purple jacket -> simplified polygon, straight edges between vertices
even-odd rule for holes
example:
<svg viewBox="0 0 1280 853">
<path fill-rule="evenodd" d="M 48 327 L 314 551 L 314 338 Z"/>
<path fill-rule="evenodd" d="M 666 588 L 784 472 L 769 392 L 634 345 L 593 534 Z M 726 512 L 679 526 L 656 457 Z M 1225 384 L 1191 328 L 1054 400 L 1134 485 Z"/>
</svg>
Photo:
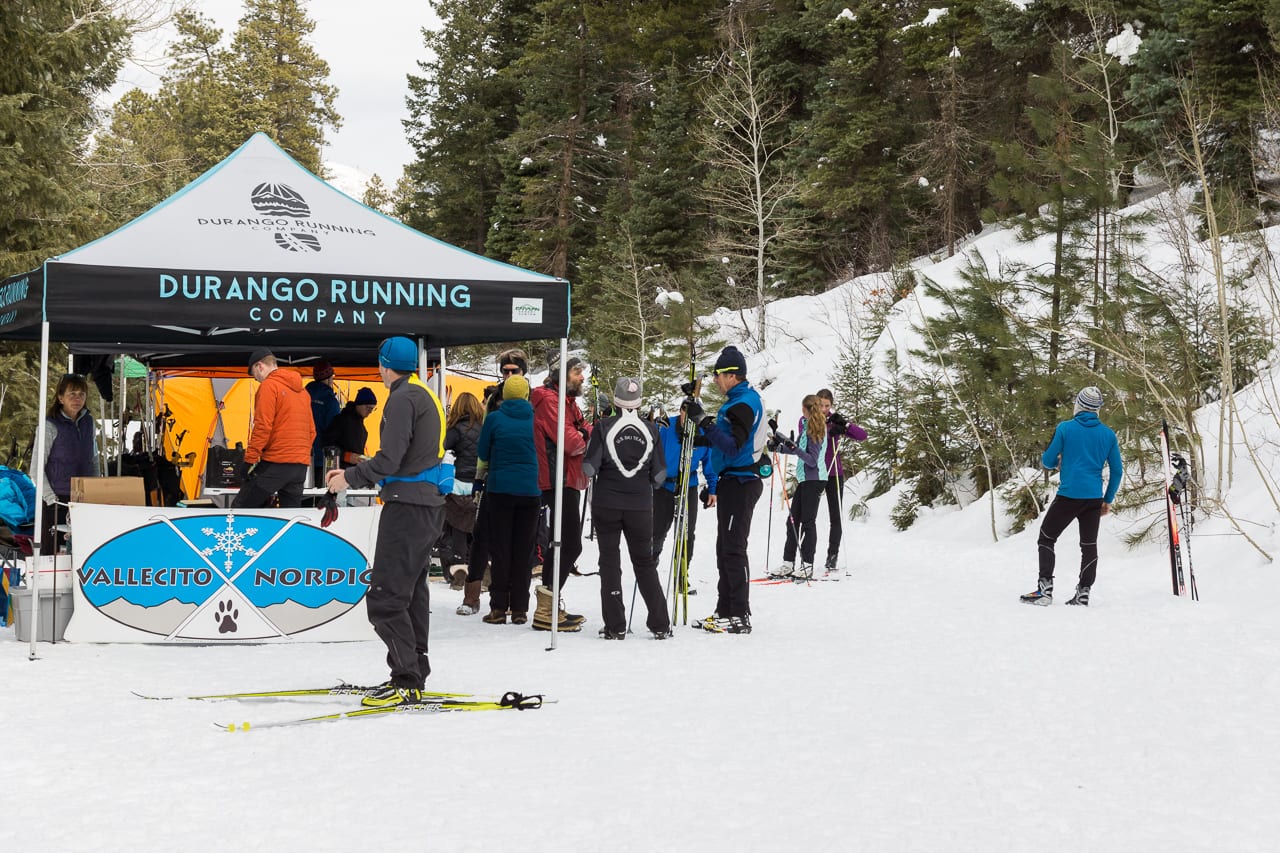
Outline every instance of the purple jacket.
<svg viewBox="0 0 1280 853">
<path fill-rule="evenodd" d="M 868 437 L 866 432 L 860 425 L 850 422 L 843 433 L 834 430 L 828 419 L 828 425 L 825 458 L 827 471 L 836 473 L 843 481 L 844 475 L 841 459 L 837 451 L 839 439 L 846 436 L 856 441 L 864 441 Z"/>
<path fill-rule="evenodd" d="M 53 418 L 46 418 L 46 430 L 52 427 L 52 441 L 48 430 L 46 434 L 47 459 L 45 465 L 45 500 L 49 500 L 50 492 L 63 502 L 70 497 L 72 477 L 98 475 L 95 423 L 86 409 L 82 409 L 77 419 L 73 422 L 61 411 Z"/>
</svg>

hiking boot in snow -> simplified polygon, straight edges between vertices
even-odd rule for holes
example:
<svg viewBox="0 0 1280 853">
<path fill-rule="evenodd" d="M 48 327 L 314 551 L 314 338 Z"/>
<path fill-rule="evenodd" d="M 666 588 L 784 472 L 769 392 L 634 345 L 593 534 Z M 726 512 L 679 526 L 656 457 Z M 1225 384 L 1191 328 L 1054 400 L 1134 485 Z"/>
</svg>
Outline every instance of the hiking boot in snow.
<svg viewBox="0 0 1280 853">
<path fill-rule="evenodd" d="M 769 573 L 769 576 L 775 578 L 788 578 L 793 576 L 794 570 L 794 561 L 786 561 L 781 564 L 774 571 Z"/>
<path fill-rule="evenodd" d="M 1077 586 L 1075 593 L 1071 598 L 1066 601 L 1067 605 L 1089 606 L 1090 587 L 1086 586 Z"/>
<path fill-rule="evenodd" d="M 372 692 L 364 696 L 361 702 L 361 706 L 373 708 L 382 708 L 400 705 L 422 703 L 422 690 L 414 688 L 399 687 L 392 684 L 383 684 Z"/>
<path fill-rule="evenodd" d="M 482 621 L 489 624 L 506 624 L 507 620 L 507 612 L 494 609 L 492 609 L 488 614 L 482 617 Z"/>
<path fill-rule="evenodd" d="M 812 579 L 813 575 L 813 563 L 802 562 L 792 573 L 792 577 L 798 580 L 803 580 Z"/>
<path fill-rule="evenodd" d="M 548 631 L 552 630 L 552 603 L 553 595 L 550 589 L 544 585 L 540 585 L 535 588 L 537 603 L 533 618 L 533 626 L 534 630 Z M 557 631 L 564 632 L 579 631 L 586 618 L 579 615 L 567 614 L 561 606 L 558 610 Z"/>
<path fill-rule="evenodd" d="M 510 616 L 511 624 L 526 624 L 528 617 L 527 611 L 511 611 Z"/>
<path fill-rule="evenodd" d="M 1052 603 L 1053 583 L 1051 579 L 1039 578 L 1038 583 L 1037 590 L 1020 596 L 1021 601 L 1029 604 L 1046 606 Z"/>
<path fill-rule="evenodd" d="M 481 584 L 480 580 L 475 582 L 467 582 L 464 588 L 464 594 L 463 603 L 457 608 L 456 613 L 463 616 L 474 615 L 480 611 Z"/>
<path fill-rule="evenodd" d="M 607 640 L 625 640 L 626 636 L 626 630 L 619 631 L 615 631 L 605 626 L 598 631 L 598 636 Z"/>
<path fill-rule="evenodd" d="M 467 584 L 468 568 L 466 564 L 454 564 L 449 566 L 450 584 L 450 588 L 454 590 L 463 590 Z"/>
</svg>

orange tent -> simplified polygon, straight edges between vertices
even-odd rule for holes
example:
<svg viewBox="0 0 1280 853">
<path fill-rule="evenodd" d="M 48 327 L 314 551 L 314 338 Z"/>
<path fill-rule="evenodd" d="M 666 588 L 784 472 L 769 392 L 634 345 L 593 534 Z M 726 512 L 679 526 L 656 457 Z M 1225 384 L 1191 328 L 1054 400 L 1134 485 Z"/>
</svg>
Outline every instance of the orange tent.
<svg viewBox="0 0 1280 853">
<path fill-rule="evenodd" d="M 199 368 L 165 369 L 154 372 L 157 380 L 153 388 L 155 409 L 164 419 L 163 453 L 179 467 L 185 494 L 190 498 L 202 494 L 209 447 L 215 445 L 231 448 L 248 444 L 256 382 L 245 376 L 242 368 Z M 372 390 L 381 408 L 388 394 L 374 368 L 355 368 L 337 367 L 335 371 L 334 389 L 343 404 L 352 399 L 363 386 Z M 446 408 L 459 393 L 468 392 L 483 400 L 483 389 L 497 380 L 450 373 L 446 373 Z M 366 452 L 373 455 L 379 447 L 380 417 L 366 419 L 369 436 Z M 284 366 L 285 370 L 298 370 L 305 384 L 311 381 L 310 371 Z"/>
</svg>

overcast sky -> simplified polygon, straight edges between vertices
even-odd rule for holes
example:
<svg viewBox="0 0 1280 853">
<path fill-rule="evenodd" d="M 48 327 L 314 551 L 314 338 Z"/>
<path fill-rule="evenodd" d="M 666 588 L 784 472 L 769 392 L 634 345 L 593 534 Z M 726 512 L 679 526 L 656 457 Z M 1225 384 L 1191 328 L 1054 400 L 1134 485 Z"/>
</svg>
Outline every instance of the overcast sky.
<svg viewBox="0 0 1280 853">
<path fill-rule="evenodd" d="M 367 175 L 378 173 L 389 187 L 394 185 L 412 154 L 400 122 L 408 117 L 405 99 L 407 92 L 406 76 L 420 71 L 415 63 L 424 56 L 421 29 L 439 27 L 439 19 L 427 0 L 306 0 L 307 13 L 316 24 L 310 39 L 317 52 L 330 66 L 329 83 L 339 88 L 336 108 L 344 123 L 336 133 L 329 130 L 321 159 L 357 169 Z M 165 42 L 173 38 L 172 27 L 155 34 L 139 38 L 134 45 L 140 61 L 126 67 L 112 93 L 112 101 L 134 86 L 153 92 L 158 85 Z M 243 0 L 192 0 L 192 5 L 223 30 L 223 46 L 228 46 L 243 11 Z"/>
</svg>

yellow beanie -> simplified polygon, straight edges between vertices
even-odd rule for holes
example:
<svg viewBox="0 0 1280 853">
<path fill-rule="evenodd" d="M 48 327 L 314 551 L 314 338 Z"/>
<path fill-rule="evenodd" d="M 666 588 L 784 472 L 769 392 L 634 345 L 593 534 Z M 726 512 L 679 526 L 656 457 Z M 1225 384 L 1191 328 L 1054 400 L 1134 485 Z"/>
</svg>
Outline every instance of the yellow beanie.
<svg viewBox="0 0 1280 853">
<path fill-rule="evenodd" d="M 513 375 L 506 378 L 503 383 L 503 388 L 502 392 L 503 400 L 516 399 L 529 399 L 530 390 L 528 381 L 522 375 Z"/>
</svg>

